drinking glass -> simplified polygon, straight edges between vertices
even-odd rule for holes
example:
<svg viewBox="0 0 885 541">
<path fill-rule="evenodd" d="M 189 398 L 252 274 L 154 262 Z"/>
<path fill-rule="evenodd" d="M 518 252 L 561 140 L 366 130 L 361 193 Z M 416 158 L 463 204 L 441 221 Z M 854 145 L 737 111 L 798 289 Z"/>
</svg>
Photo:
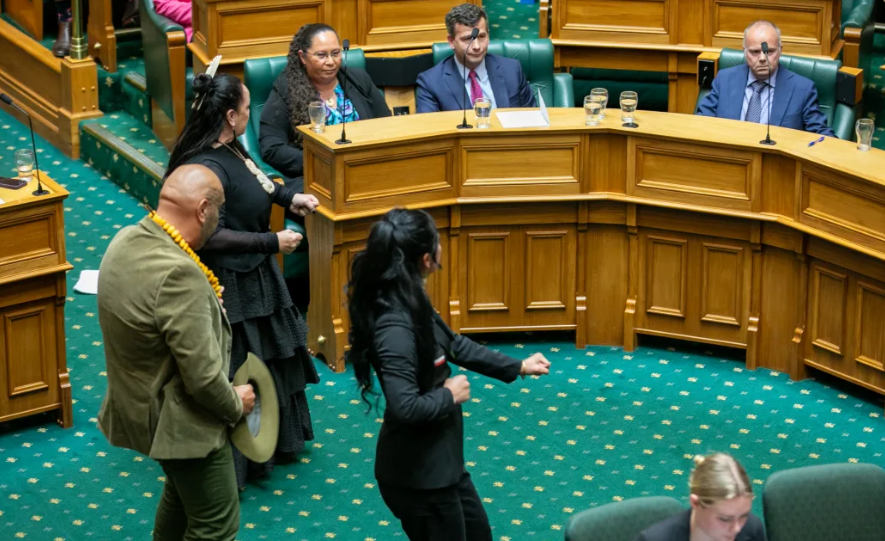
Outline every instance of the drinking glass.
<svg viewBox="0 0 885 541">
<path fill-rule="evenodd" d="M 29 149 L 22 149 L 16 151 L 14 155 L 16 165 L 18 173 L 18 178 L 28 181 L 30 180 L 34 172 L 34 163 L 35 161 L 33 152 Z"/>
<path fill-rule="evenodd" d="M 620 94 L 620 106 L 622 113 L 621 117 L 624 127 L 638 127 L 635 123 L 634 113 L 638 105 L 638 96 L 636 92 L 632 91 L 625 91 Z"/>
<path fill-rule="evenodd" d="M 476 116 L 477 128 L 482 129 L 488 129 L 490 125 L 491 102 L 488 98 L 482 97 L 476 99 L 474 103 L 474 111 Z"/>
<path fill-rule="evenodd" d="M 603 88 L 593 88 L 590 95 L 593 100 L 601 103 L 601 112 L 599 117 L 601 121 L 605 119 L 605 110 L 607 106 L 608 98 L 609 98 L 607 89 Z"/>
<path fill-rule="evenodd" d="M 597 126 L 602 118 L 603 105 L 595 96 L 589 95 L 584 98 L 585 121 L 585 125 L 590 126 Z"/>
<path fill-rule="evenodd" d="M 309 115 L 311 122 L 311 129 L 317 133 L 323 133 L 325 126 L 325 109 L 323 103 L 319 101 L 314 101 L 309 104 Z"/>
<path fill-rule="evenodd" d="M 873 119 L 863 118 L 858 120 L 857 120 L 855 129 L 857 137 L 857 149 L 861 151 L 869 151 L 871 147 L 872 138 L 875 128 Z"/>
</svg>

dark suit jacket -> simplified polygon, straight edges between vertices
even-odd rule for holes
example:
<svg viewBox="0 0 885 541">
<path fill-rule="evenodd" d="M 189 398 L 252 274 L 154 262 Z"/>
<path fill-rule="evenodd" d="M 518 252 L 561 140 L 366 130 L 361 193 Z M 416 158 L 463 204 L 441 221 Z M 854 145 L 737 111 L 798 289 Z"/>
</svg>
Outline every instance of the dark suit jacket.
<svg viewBox="0 0 885 541">
<path fill-rule="evenodd" d="M 449 362 L 505 382 L 513 382 L 521 370 L 521 361 L 490 350 L 465 337 L 453 333 L 439 317 L 435 315 L 436 360 L 418 360 L 416 350 L 416 339 L 408 312 L 391 309 L 379 317 L 376 324 L 375 348 L 373 363 L 386 399 L 386 407 L 377 445 L 375 475 L 379 483 L 414 489 L 433 489 L 455 485 L 465 471 L 463 453 L 463 427 L 461 406 L 455 404 L 452 393 L 442 385 L 452 375 Z"/>
<path fill-rule="evenodd" d="M 262 160 L 285 176 L 286 186 L 298 192 L 303 192 L 303 152 L 301 147 L 294 144 L 296 134 L 291 124 L 291 112 L 288 105 L 288 87 L 285 69 L 276 80 L 261 114 L 259 134 L 259 142 Z M 338 80 L 361 120 L 392 116 L 383 96 L 365 70 L 352 67 L 348 69 L 346 81 L 342 69 L 337 73 Z"/>
<path fill-rule="evenodd" d="M 462 110 L 464 95 L 464 79 L 452 55 L 446 59 L 418 76 L 416 94 L 416 113 Z M 497 108 L 523 108 L 536 106 L 534 95 L 526 79 L 518 60 L 487 54 L 485 61 Z"/>
<path fill-rule="evenodd" d="M 690 541 L 690 526 L 691 510 L 687 510 L 654 525 L 641 532 L 635 541 Z M 751 513 L 744 527 L 737 536 L 735 541 L 768 541 L 760 518 Z"/>
<path fill-rule="evenodd" d="M 835 137 L 833 130 L 827 126 L 826 116 L 819 109 L 817 92 L 813 82 L 809 79 L 792 72 L 782 67 L 778 67 L 771 113 L 771 125 L 795 129 Z M 698 106 L 697 114 L 707 116 L 740 120 L 749 72 L 749 65 L 743 64 L 720 71 L 713 82 L 711 91 Z"/>
</svg>

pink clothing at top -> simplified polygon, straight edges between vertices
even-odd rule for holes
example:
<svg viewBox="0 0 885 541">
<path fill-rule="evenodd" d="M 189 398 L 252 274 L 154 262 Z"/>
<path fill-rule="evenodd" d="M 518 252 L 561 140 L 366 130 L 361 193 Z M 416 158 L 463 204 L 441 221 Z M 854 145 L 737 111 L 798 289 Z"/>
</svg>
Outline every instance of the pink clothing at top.
<svg viewBox="0 0 885 541">
<path fill-rule="evenodd" d="M 156 13 L 165 17 L 182 26 L 186 34 L 187 42 L 192 42 L 192 7 L 191 0 L 154 0 L 154 6 Z"/>
</svg>

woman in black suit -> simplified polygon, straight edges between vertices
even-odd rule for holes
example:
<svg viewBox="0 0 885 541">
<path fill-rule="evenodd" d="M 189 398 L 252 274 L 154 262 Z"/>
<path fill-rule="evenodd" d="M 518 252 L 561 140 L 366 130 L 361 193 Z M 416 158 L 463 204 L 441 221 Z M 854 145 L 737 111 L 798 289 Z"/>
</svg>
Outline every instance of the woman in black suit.
<svg viewBox="0 0 885 541">
<path fill-rule="evenodd" d="M 365 251 L 355 256 L 348 290 L 351 325 L 349 356 L 364 400 L 371 406 L 367 396 L 374 393 L 371 371 L 376 371 L 387 403 L 378 440 L 375 471 L 381 495 L 411 541 L 492 541 L 488 518 L 464 464 L 462 404 L 470 399 L 470 385 L 465 374 L 452 377 L 449 362 L 508 383 L 520 376 L 548 374 L 550 363 L 539 353 L 521 361 L 490 350 L 452 332 L 435 311 L 424 289 L 425 278 L 440 267 L 441 247 L 433 219 L 425 211 L 394 209 L 372 227 Z"/>
<path fill-rule="evenodd" d="M 261 115 L 259 139 L 262 159 L 284 176 L 286 186 L 298 192 L 303 192 L 303 166 L 302 137 L 295 127 L 310 123 L 308 107 L 311 102 L 320 101 L 324 103 L 327 125 L 338 125 L 346 118 L 347 122 L 389 116 L 390 112 L 381 93 L 364 70 L 352 67 L 348 67 L 346 79 L 340 70 L 342 51 L 338 36 L 333 28 L 324 24 L 314 23 L 302 26 L 291 41 L 287 66 L 275 82 Z"/>
<path fill-rule="evenodd" d="M 695 458 L 695 468 L 690 477 L 690 509 L 658 523 L 640 533 L 636 541 L 768 541 L 760 518 L 750 512 L 754 496 L 751 483 L 743 467 L 729 454 L 717 453 L 705 457 L 699 456 Z"/>
</svg>

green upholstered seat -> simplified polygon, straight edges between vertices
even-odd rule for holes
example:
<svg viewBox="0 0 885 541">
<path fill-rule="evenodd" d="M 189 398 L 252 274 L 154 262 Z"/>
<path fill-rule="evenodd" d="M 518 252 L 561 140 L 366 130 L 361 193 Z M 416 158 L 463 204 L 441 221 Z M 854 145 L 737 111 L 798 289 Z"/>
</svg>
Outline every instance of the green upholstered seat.
<svg viewBox="0 0 885 541">
<path fill-rule="evenodd" d="M 854 136 L 854 128 L 857 106 L 850 106 L 836 101 L 836 90 L 837 74 L 841 66 L 841 61 L 835 60 L 827 60 L 785 55 L 780 55 L 780 66 L 812 80 L 817 88 L 820 109 L 827 118 L 827 123 L 840 139 L 851 140 Z M 721 52 L 718 63 L 719 70 L 739 65 L 745 62 L 743 50 L 725 48 Z M 701 87 L 698 98 L 698 104 L 709 93 L 710 89 Z"/>
<path fill-rule="evenodd" d="M 589 95 L 592 89 L 599 87 L 607 89 L 609 93 L 609 108 L 619 108 L 619 96 L 622 91 L 636 91 L 638 96 L 639 106 L 642 110 L 659 111 L 664 112 L 668 111 L 669 79 L 668 73 L 664 72 L 639 71 L 593 68 L 574 68 L 570 70 L 574 78 L 574 92 L 576 100 L 575 106 L 583 107 L 584 96 Z"/>
<path fill-rule="evenodd" d="M 161 15 L 157 14 L 154 8 L 153 0 L 143 0 L 139 5 L 142 24 L 142 35 L 147 93 L 157 104 L 178 129 L 183 128 L 193 98 L 192 91 L 193 69 L 185 66 L 190 65 L 190 54 L 184 46 L 171 47 L 168 33 L 181 32 L 184 37 L 184 30 L 180 25 Z M 184 69 L 185 85 L 172 85 L 172 66 L 180 66 Z M 180 103 L 185 103 L 185 108 L 179 107 L 176 115 L 176 105 Z"/>
<path fill-rule="evenodd" d="M 551 39 L 506 39 L 504 40 L 490 40 L 488 50 L 490 54 L 511 58 L 519 60 L 524 73 L 535 94 L 539 89 L 547 107 L 575 107 L 571 73 L 554 73 L 554 49 Z M 436 43 L 432 45 L 433 63 L 437 64 L 452 55 L 453 51 L 448 43 Z"/>
<path fill-rule="evenodd" d="M 250 113 L 250 121 L 245 132 L 240 141 L 260 168 L 269 176 L 282 178 L 281 174 L 262 161 L 258 138 L 261 114 L 275 82 L 287 64 L 287 56 L 247 59 L 244 63 L 244 82 L 251 94 Z M 309 274 L 308 241 L 304 226 L 288 218 L 285 223 L 286 228 L 302 234 L 305 239 L 293 253 L 284 256 L 283 273 L 286 279 L 304 277 Z M 348 67 L 365 68 L 365 58 L 362 49 L 352 49 L 347 52 Z"/>
<path fill-rule="evenodd" d="M 842 0 L 841 7 L 842 11 L 841 32 L 844 40 L 846 29 L 854 29 L 860 33 L 858 65 L 849 67 L 858 67 L 865 70 L 865 74 L 869 72 L 873 53 L 875 28 L 874 5 L 874 0 Z M 846 48 L 851 39 L 846 39 Z"/>
<path fill-rule="evenodd" d="M 565 533 L 565 541 L 633 541 L 639 533 L 654 524 L 686 509 L 676 500 L 669 497 L 641 497 L 608 504 L 582 511 L 571 517 Z"/>
<path fill-rule="evenodd" d="M 763 502 L 765 525 L 769 541 L 882 541 L 885 537 L 885 515 L 882 511 L 885 506 L 885 470 L 876 465 L 843 463 L 805 467 L 779 471 L 769 477 L 764 487 Z"/>
</svg>

